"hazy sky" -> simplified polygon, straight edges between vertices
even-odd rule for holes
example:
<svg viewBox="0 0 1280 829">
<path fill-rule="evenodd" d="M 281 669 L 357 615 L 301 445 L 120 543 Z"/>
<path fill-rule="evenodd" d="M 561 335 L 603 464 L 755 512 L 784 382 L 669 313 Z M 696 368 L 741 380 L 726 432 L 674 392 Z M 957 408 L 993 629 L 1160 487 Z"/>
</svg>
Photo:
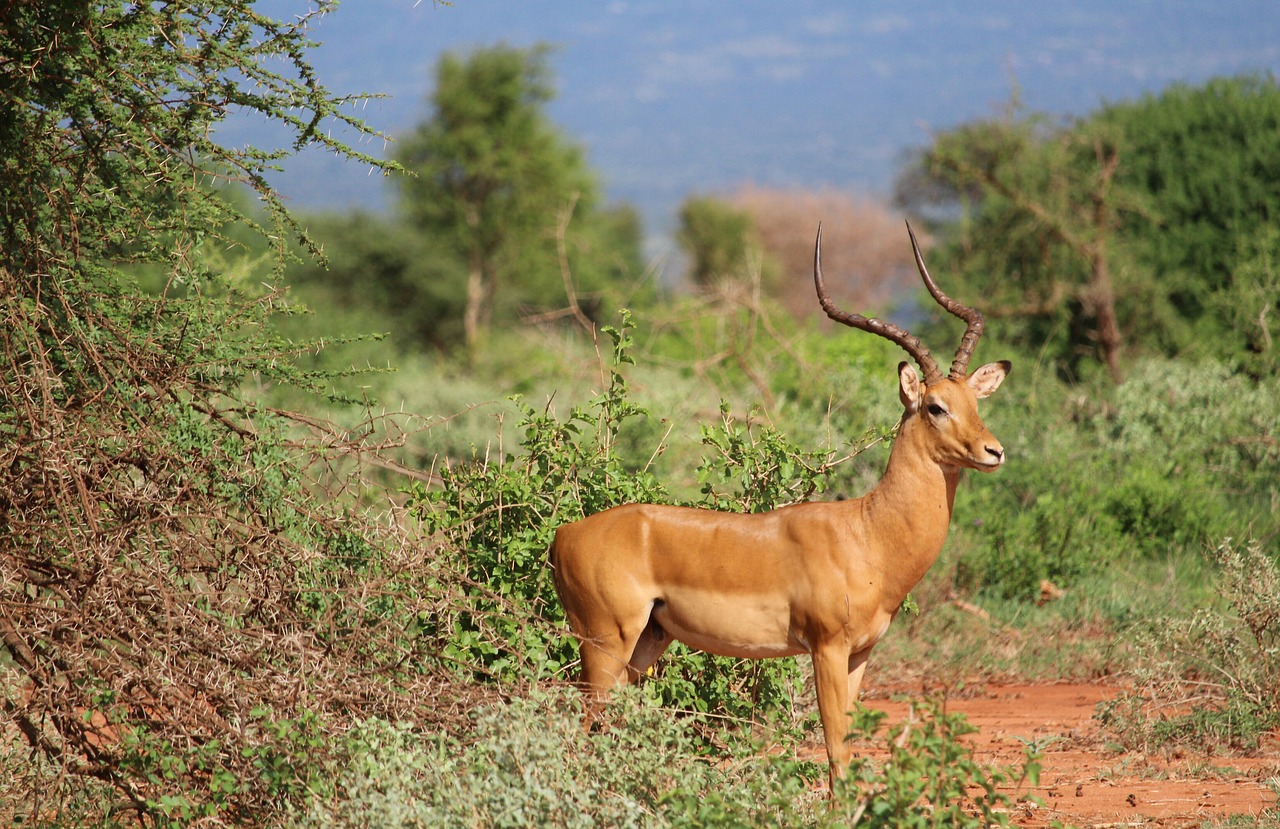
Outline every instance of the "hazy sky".
<svg viewBox="0 0 1280 829">
<path fill-rule="evenodd" d="M 427 117 L 434 66 L 441 52 L 503 42 L 521 47 L 543 42 L 556 46 L 551 62 L 559 94 L 548 112 L 570 138 L 584 146 L 611 199 L 638 205 L 652 234 L 669 231 L 677 206 L 687 194 L 727 191 L 747 182 L 773 186 L 833 187 L 874 194 L 888 192 L 904 151 L 927 143 L 930 132 L 994 113 L 1008 100 L 1015 83 L 1028 107 L 1054 113 L 1082 115 L 1103 102 L 1132 98 L 1179 81 L 1197 83 L 1217 75 L 1280 71 L 1280 2 L 1273 0 L 1126 2 L 1122 0 L 1081 0 L 1077 2 L 867 3 L 830 0 L 686 0 L 682 2 L 589 2 L 585 0 L 458 0 L 450 7 L 409 0 L 346 0 L 313 31 L 321 45 L 312 56 L 322 79 L 334 92 L 382 92 L 390 97 L 363 110 L 366 121 L 395 136 Z M 383 207 L 392 199 L 391 185 L 357 164 L 341 164 L 309 152 L 276 181 L 299 208 Z M 286 18 L 306 7 L 302 0 L 261 0 L 259 9 Z M 252 126 L 238 123 L 223 130 L 229 141 L 261 138 Z"/>
</svg>

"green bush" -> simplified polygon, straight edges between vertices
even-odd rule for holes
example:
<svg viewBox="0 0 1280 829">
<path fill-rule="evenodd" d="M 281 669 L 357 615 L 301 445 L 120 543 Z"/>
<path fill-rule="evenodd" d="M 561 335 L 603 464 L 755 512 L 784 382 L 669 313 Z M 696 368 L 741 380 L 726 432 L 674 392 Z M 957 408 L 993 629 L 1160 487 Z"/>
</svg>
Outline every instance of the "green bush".
<svg viewBox="0 0 1280 829">
<path fill-rule="evenodd" d="M 615 343 L 608 387 L 586 406 L 574 406 L 562 421 L 550 409 L 539 411 L 517 399 L 520 453 L 442 467 L 440 488 L 416 487 L 410 503 L 429 532 L 441 538 L 443 554 L 456 558 L 456 568 L 467 580 L 469 601 L 453 618 L 433 620 L 427 632 L 441 640 L 445 657 L 497 678 L 552 676 L 574 660 L 575 651 L 567 636 L 553 626 L 564 619 L 545 562 L 556 527 L 611 506 L 632 501 L 668 502 L 663 486 L 642 467 L 634 466 L 615 449 L 619 430 L 629 419 L 645 417 L 645 411 L 628 399 L 626 381 L 619 368 L 630 360 L 626 316 L 623 328 L 605 328 Z"/>
<path fill-rule="evenodd" d="M 1280 412 L 1271 404 L 1280 394 L 1275 381 L 1257 383 L 1233 374 L 1218 364 L 1150 360 L 1138 365 L 1125 385 L 1080 396 L 1080 391 L 1042 382 L 1036 398 L 1005 400 L 989 420 L 1009 451 L 1009 462 L 999 474 L 959 489 L 957 531 L 964 553 L 956 568 L 960 587 L 1010 598 L 1034 599 L 1044 578 L 1064 588 L 1095 569 L 1132 558 L 1170 559 L 1205 546 L 1211 539 L 1245 531 L 1265 539 L 1280 533 L 1280 518 L 1272 508 L 1280 494 Z"/>
<path fill-rule="evenodd" d="M 604 328 L 613 344 L 605 389 L 584 406 L 572 406 L 564 419 L 517 401 L 520 410 L 518 452 L 445 466 L 440 488 L 416 488 L 410 503 L 466 581 L 467 606 L 425 622 L 422 632 L 437 642 L 446 658 L 482 676 L 506 681 L 562 675 L 576 660 L 577 650 L 567 631 L 546 563 L 546 553 L 558 526 L 619 504 L 635 502 L 672 503 L 677 500 L 649 468 L 662 447 L 644 448 L 633 458 L 624 451 L 637 445 L 623 440 L 625 430 L 652 419 L 632 398 L 623 368 L 632 363 L 631 318 L 624 311 L 621 326 Z M 774 429 L 738 423 L 722 406 L 720 423 L 703 429 L 704 458 L 696 471 L 704 492 L 695 505 L 742 511 L 766 510 L 805 498 L 822 488 L 832 459 L 828 453 L 800 450 Z M 676 646 L 655 671 L 661 694 L 673 706 L 749 719 L 764 711 L 787 715 L 800 681 L 794 659 L 748 662 L 711 656 Z"/>
</svg>

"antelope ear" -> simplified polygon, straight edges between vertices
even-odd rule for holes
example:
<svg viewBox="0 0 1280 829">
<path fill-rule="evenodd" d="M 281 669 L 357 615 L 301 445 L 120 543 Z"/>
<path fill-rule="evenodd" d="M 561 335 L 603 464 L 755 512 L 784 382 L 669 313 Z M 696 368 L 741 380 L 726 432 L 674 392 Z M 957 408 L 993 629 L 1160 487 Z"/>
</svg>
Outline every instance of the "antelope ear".
<svg viewBox="0 0 1280 829">
<path fill-rule="evenodd" d="M 913 412 L 917 410 L 923 397 L 924 387 L 914 367 L 904 360 L 899 364 L 898 369 L 900 384 L 900 398 L 903 405 L 908 412 Z"/>
<path fill-rule="evenodd" d="M 984 365 L 977 369 L 969 375 L 966 381 L 979 399 L 984 398 L 995 392 L 1001 384 L 1011 369 L 1011 362 L 1006 360 Z"/>
</svg>

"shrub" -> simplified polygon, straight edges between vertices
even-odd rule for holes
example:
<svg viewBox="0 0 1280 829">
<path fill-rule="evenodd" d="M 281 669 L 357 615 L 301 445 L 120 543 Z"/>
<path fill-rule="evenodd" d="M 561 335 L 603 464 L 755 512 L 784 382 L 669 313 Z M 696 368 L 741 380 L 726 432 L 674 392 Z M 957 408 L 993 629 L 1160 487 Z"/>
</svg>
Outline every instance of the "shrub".
<svg viewBox="0 0 1280 829">
<path fill-rule="evenodd" d="M 582 730 L 582 711 L 576 691 L 547 690 L 474 712 L 471 743 L 460 747 L 450 735 L 422 735 L 385 721 L 371 720 L 352 732 L 346 745 L 350 757 L 336 779 L 337 795 L 332 799 L 316 799 L 294 823 L 299 827 L 431 827 L 616 827 L 810 825 L 817 808 L 808 788 L 819 771 L 817 765 L 755 753 L 755 746 L 738 742 L 726 760 L 715 762 L 700 757 L 701 742 L 688 721 L 680 720 L 634 689 L 619 693 L 605 712 L 605 728 L 589 734 Z"/>
<path fill-rule="evenodd" d="M 1238 749 L 1256 749 L 1261 734 L 1280 723 L 1280 564 L 1257 543 L 1227 540 L 1209 551 L 1208 556 L 1218 569 L 1218 587 L 1226 607 L 1202 607 L 1189 617 L 1156 619 L 1145 633 L 1145 651 L 1153 656 L 1140 666 L 1135 690 L 1100 706 L 1098 717 L 1124 748 L 1148 748 L 1169 745 L 1223 746 Z"/>
<path fill-rule="evenodd" d="M 1273 380 L 1256 384 L 1217 365 L 1151 360 L 1138 365 L 1125 385 L 1084 399 L 1053 387 L 1029 401 L 1010 404 L 1018 420 L 1010 423 L 1008 410 L 993 410 L 992 427 L 1011 451 L 1007 467 L 978 486 L 962 487 L 957 497 L 959 514 L 975 518 L 957 525 L 966 550 L 956 569 L 960 586 L 1012 598 L 1032 599 L 1042 578 L 1066 588 L 1085 573 L 1129 557 L 1167 559 L 1244 529 L 1261 538 L 1275 537 L 1280 527 L 1273 505 L 1280 494 L 1280 416 L 1269 402 L 1280 393 Z"/>
<path fill-rule="evenodd" d="M 629 419 L 646 417 L 645 411 L 629 400 L 621 366 L 629 362 L 629 318 L 624 315 L 623 327 L 603 329 L 614 341 L 608 386 L 586 406 L 574 406 L 562 421 L 548 408 L 542 412 L 517 399 L 520 453 L 444 466 L 439 488 L 416 487 L 409 502 L 429 533 L 437 535 L 467 581 L 468 606 L 450 618 L 430 620 L 427 633 L 438 640 L 447 657 L 496 678 L 547 677 L 561 670 L 574 659 L 571 641 L 553 626 L 563 619 L 546 566 L 546 554 L 557 526 L 628 501 L 668 501 L 664 488 L 645 468 L 634 466 L 617 450 L 618 432 Z"/>
<path fill-rule="evenodd" d="M 572 406 L 564 419 L 520 401 L 519 450 L 503 457 L 488 457 L 445 467 L 440 488 L 416 488 L 410 504 L 466 579 L 467 607 L 427 621 L 424 630 L 450 659 L 482 676 L 507 681 L 560 675 L 574 663 L 577 651 L 567 631 L 546 563 L 546 552 L 558 526 L 619 504 L 634 502 L 670 503 L 676 500 L 649 469 L 650 460 L 665 447 L 648 448 L 636 459 L 627 457 L 620 435 L 633 423 L 647 421 L 649 413 L 632 400 L 623 368 L 631 363 L 631 318 L 624 311 L 621 326 L 603 328 L 613 344 L 605 389 L 584 406 Z M 704 494 L 697 505 L 745 511 L 767 510 L 804 498 L 821 489 L 832 461 L 829 453 L 800 450 L 774 429 L 738 423 L 723 406 L 720 423 L 702 430 L 707 453 L 697 470 Z M 793 659 L 749 663 L 691 652 L 677 645 L 655 670 L 661 693 L 671 703 L 688 709 L 748 718 L 762 710 L 788 713 L 800 679 Z"/>
</svg>

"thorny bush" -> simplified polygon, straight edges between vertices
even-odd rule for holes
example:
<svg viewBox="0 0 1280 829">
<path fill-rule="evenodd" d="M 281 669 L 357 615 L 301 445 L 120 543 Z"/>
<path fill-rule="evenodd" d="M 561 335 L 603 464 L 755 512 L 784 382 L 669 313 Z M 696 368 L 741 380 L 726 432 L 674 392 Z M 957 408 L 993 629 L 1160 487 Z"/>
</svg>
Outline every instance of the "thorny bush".
<svg viewBox="0 0 1280 829">
<path fill-rule="evenodd" d="M 218 147 L 212 126 L 234 106 L 286 125 L 300 147 L 312 142 L 378 164 L 330 139 L 325 127 L 339 121 L 369 134 L 315 78 L 305 59 L 308 24 L 328 3 L 287 25 L 262 16 L 243 0 L 189 4 L 0 4 L 0 432 L 0 779 L 6 780 L 0 822 L 164 825 L 194 821 L 264 825 L 290 802 L 325 790 L 324 762 L 334 734 L 353 718 L 379 715 L 446 720 L 468 704 L 468 686 L 455 685 L 397 620 L 450 600 L 426 547 L 405 536 L 391 503 L 357 514 L 336 506 L 336 495 L 363 484 L 361 461 L 414 426 L 371 418 L 349 433 L 254 405 L 244 382 L 317 384 L 290 361 L 302 346 L 272 339 L 267 322 L 283 299 L 255 273 L 214 273 L 211 265 L 237 224 L 249 223 L 210 184 L 230 180 L 245 184 L 266 207 L 268 240 L 282 252 L 294 225 L 262 176 L 281 152 Z M 138 287 L 141 275 L 160 287 L 151 293 Z"/>
<path fill-rule="evenodd" d="M 179 819 L 213 815 L 239 821 L 285 795 L 299 796 L 324 785 L 316 763 L 329 732 L 356 715 L 420 713 L 424 698 L 436 698 L 443 718 L 466 702 L 431 665 L 430 643 L 406 634 L 397 618 L 432 613 L 450 599 L 427 548 L 398 529 L 403 522 L 389 503 L 360 515 L 331 506 L 330 494 L 360 485 L 361 457 L 387 438 L 374 418 L 352 432 L 302 430 L 287 414 L 265 410 L 237 395 L 235 381 L 252 373 L 285 380 L 271 365 L 288 357 L 284 344 L 265 348 L 242 328 L 262 324 L 276 295 L 236 302 L 194 291 L 185 297 L 141 298 L 118 290 L 105 270 L 71 280 L 41 279 L 38 294 L 18 294 L 10 279 L 0 300 L 0 357 L 7 380 L 0 389 L 0 640 L 5 648 L 0 673 L 3 707 L 37 762 L 21 762 L 18 748 L 8 749 L 18 786 L 37 802 L 57 803 L 64 772 L 112 787 L 138 815 Z M 340 456 L 351 458 L 345 478 L 333 476 Z"/>
</svg>

